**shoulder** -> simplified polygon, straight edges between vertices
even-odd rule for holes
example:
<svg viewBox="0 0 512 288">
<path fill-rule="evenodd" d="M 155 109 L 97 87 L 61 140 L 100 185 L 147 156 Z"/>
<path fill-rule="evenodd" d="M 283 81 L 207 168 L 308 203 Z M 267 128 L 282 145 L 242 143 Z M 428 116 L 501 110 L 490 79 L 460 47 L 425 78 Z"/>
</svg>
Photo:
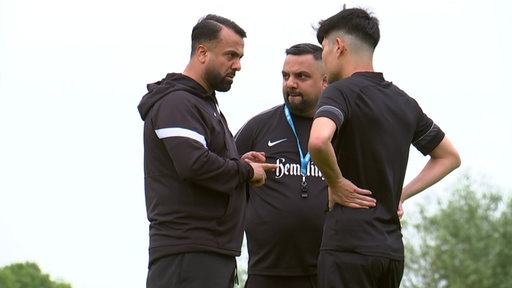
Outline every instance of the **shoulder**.
<svg viewBox="0 0 512 288">
<path fill-rule="evenodd" d="M 161 101 L 161 105 L 165 107 L 165 109 L 169 109 L 173 111 L 181 111 L 189 109 L 193 109 L 206 104 L 207 102 L 205 98 L 190 91 L 177 89 L 177 90 L 172 91 Z"/>
<path fill-rule="evenodd" d="M 243 125 L 238 131 L 237 135 L 242 134 L 258 134 L 261 130 L 268 129 L 273 129 L 272 126 L 276 126 L 271 123 L 274 123 L 280 119 L 280 114 L 284 115 L 283 108 L 284 104 L 281 104 L 268 109 L 261 112 L 251 118 L 245 123 Z"/>
<path fill-rule="evenodd" d="M 279 104 L 281 105 L 278 105 L 268 109 L 261 112 L 249 119 L 246 123 L 246 125 L 250 123 L 250 124 L 263 123 L 267 121 L 276 119 L 276 118 L 279 114 L 283 114 L 284 116 L 283 104 Z"/>
<path fill-rule="evenodd" d="M 257 119 L 267 119 L 273 117 L 278 114 L 281 113 L 283 113 L 284 104 L 280 104 L 268 109 L 263 111 L 259 113 L 249 120 L 249 121 Z"/>
<path fill-rule="evenodd" d="M 342 79 L 333 82 L 325 88 L 322 94 L 329 98 L 336 98 L 340 97 L 349 99 L 358 98 L 357 96 L 363 91 L 367 89 L 372 90 L 376 87 L 389 85 L 392 82 L 387 82 L 383 77 L 382 73 L 376 72 L 355 72 L 352 76 Z"/>
<path fill-rule="evenodd" d="M 356 77 L 348 77 L 350 78 L 341 79 L 334 82 L 333 82 L 324 89 L 322 94 L 332 95 L 335 94 L 346 94 L 348 90 L 349 91 L 356 89 L 361 86 L 362 83 L 361 83 L 360 79 L 356 79 Z"/>
</svg>

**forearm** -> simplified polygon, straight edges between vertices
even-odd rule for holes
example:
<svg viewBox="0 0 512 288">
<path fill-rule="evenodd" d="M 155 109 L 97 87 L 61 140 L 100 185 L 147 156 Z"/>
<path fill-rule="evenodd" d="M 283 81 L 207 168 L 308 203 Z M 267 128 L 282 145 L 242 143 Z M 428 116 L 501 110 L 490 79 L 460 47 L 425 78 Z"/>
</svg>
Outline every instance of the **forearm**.
<svg viewBox="0 0 512 288">
<path fill-rule="evenodd" d="M 225 193 L 229 193 L 242 183 L 245 183 L 251 179 L 253 175 L 253 169 L 245 161 L 241 160 L 236 157 L 228 158 L 220 156 L 198 144 L 197 142 L 182 138 L 175 138 L 164 141 L 177 173 L 183 179 L 209 189 Z"/>
<path fill-rule="evenodd" d="M 370 197 L 371 191 L 365 189 L 361 189 L 353 184 L 350 180 L 344 178 L 338 165 L 334 149 L 330 142 L 320 142 L 310 141 L 310 149 L 311 156 L 317 167 L 319 168 L 329 187 L 329 209 L 331 209 L 335 203 L 348 207 L 355 208 L 363 208 L 374 207 L 376 204 L 375 198 Z"/>
<path fill-rule="evenodd" d="M 447 138 L 446 138 L 432 151 L 430 159 L 420 173 L 403 188 L 401 199 L 403 201 L 411 197 L 433 185 L 439 181 L 459 166 L 461 162 L 459 154 Z"/>
<path fill-rule="evenodd" d="M 327 118 L 321 117 L 314 120 L 311 130 L 308 146 L 308 150 L 314 163 L 318 167 L 329 186 L 335 186 L 335 184 L 340 182 L 343 178 L 337 163 L 337 158 L 333 147 L 331 141 L 336 128 L 335 123 Z"/>
<path fill-rule="evenodd" d="M 332 209 L 335 203 L 352 208 L 363 208 L 374 207 L 376 203 L 375 199 L 368 196 L 372 194 L 371 191 L 357 187 L 349 180 L 343 177 L 340 167 L 338 166 L 336 154 L 331 143 L 334 132 L 336 127 L 334 122 L 326 118 L 320 117 L 313 122 L 309 142 L 308 149 L 311 155 L 312 160 L 320 170 L 329 187 L 329 209 Z"/>
<path fill-rule="evenodd" d="M 335 186 L 335 184 L 340 182 L 343 178 L 341 171 L 338 166 L 336 159 L 335 151 L 332 146 L 329 141 L 329 143 L 323 143 L 321 147 L 311 147 L 310 150 L 311 157 L 316 166 L 319 168 L 324 178 L 329 186 Z"/>
<path fill-rule="evenodd" d="M 421 172 L 414 178 L 403 188 L 402 193 L 401 200 L 404 201 L 409 198 L 424 190 L 438 182 L 450 172 L 454 169 L 447 169 L 447 167 L 438 163 L 443 161 L 440 159 L 430 159 L 425 166 Z"/>
</svg>

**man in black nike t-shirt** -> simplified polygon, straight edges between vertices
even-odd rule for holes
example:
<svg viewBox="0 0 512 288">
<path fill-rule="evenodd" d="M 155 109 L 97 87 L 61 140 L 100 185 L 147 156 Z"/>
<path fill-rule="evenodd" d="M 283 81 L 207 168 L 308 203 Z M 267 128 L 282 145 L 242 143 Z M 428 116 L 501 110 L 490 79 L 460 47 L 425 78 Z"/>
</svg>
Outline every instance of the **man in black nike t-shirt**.
<svg viewBox="0 0 512 288">
<path fill-rule="evenodd" d="M 316 287 L 316 265 L 321 239 L 322 228 L 327 201 L 327 186 L 318 169 L 309 159 L 307 144 L 318 98 L 322 90 L 327 84 L 321 61 L 322 48 L 312 44 L 297 44 L 287 49 L 282 72 L 284 104 L 278 105 L 255 116 L 246 123 L 234 137 L 240 155 L 250 151 L 261 151 L 265 153 L 266 162 L 277 164 L 278 168 L 268 176 L 264 186 L 250 188 L 248 207 L 246 211 L 246 232 L 249 260 L 246 288 L 301 287 Z M 303 188 L 303 182 L 308 186 Z"/>
</svg>

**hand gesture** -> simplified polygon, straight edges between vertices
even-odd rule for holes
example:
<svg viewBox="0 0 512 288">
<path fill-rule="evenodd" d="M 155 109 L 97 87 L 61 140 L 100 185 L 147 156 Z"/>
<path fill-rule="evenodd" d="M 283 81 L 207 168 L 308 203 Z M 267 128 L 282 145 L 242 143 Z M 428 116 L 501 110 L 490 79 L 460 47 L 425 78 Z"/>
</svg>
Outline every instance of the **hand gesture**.
<svg viewBox="0 0 512 288">
<path fill-rule="evenodd" d="M 254 175 L 252 179 L 250 180 L 250 184 L 254 186 L 260 186 L 264 184 L 266 179 L 266 171 L 273 171 L 278 168 L 277 164 L 264 163 L 248 162 L 252 167 L 254 171 Z"/>
<path fill-rule="evenodd" d="M 350 180 L 344 178 L 339 181 L 333 186 L 328 186 L 329 204 L 329 210 L 331 210 L 335 203 L 344 206 L 354 208 L 366 208 L 373 207 L 376 205 L 376 201 L 374 198 L 364 195 L 372 195 L 371 191 L 364 189 L 362 189 L 353 184 Z"/>
<path fill-rule="evenodd" d="M 265 152 L 261 152 L 252 151 L 245 153 L 241 158 L 241 159 L 247 161 L 245 162 L 250 162 L 263 163 L 266 161 Z"/>
</svg>

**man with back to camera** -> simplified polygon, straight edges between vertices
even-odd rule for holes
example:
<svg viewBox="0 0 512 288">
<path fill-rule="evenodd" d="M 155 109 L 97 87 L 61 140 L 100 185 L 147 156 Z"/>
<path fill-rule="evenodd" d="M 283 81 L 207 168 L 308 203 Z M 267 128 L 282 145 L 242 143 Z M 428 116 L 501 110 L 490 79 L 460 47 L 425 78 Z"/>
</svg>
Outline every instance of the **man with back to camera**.
<svg viewBox="0 0 512 288">
<path fill-rule="evenodd" d="M 144 155 L 145 189 L 147 213 L 150 224 L 149 266 L 147 280 L 147 288 L 190 287 L 205 287 L 224 288 L 233 287 L 236 277 L 236 256 L 240 255 L 243 236 L 247 184 L 262 185 L 266 178 L 266 170 L 276 169 L 274 164 L 254 163 L 240 159 L 231 133 L 217 103 L 215 91 L 229 91 L 236 73 L 241 69 L 240 59 L 243 55 L 245 31 L 232 21 L 220 16 L 209 14 L 199 20 L 192 30 L 192 48 L 190 60 L 183 73 L 170 73 L 161 81 L 148 85 L 148 92 L 141 100 L 138 109 L 144 122 Z"/>
<path fill-rule="evenodd" d="M 382 73 L 374 72 L 372 62 L 374 50 L 380 38 L 378 20 L 361 8 L 346 9 L 319 23 L 317 38 L 323 49 L 323 60 L 329 83 L 320 98 L 311 131 L 309 146 L 312 159 L 320 169 L 328 184 L 330 210 L 326 217 L 318 266 L 319 287 L 399 287 L 404 270 L 404 251 L 399 217 L 403 201 L 436 183 L 460 165 L 459 154 L 444 133 L 422 110 L 416 101 L 390 82 L 385 80 Z M 407 185 L 403 185 L 411 143 L 423 154 L 431 156 L 422 171 Z"/>
</svg>

